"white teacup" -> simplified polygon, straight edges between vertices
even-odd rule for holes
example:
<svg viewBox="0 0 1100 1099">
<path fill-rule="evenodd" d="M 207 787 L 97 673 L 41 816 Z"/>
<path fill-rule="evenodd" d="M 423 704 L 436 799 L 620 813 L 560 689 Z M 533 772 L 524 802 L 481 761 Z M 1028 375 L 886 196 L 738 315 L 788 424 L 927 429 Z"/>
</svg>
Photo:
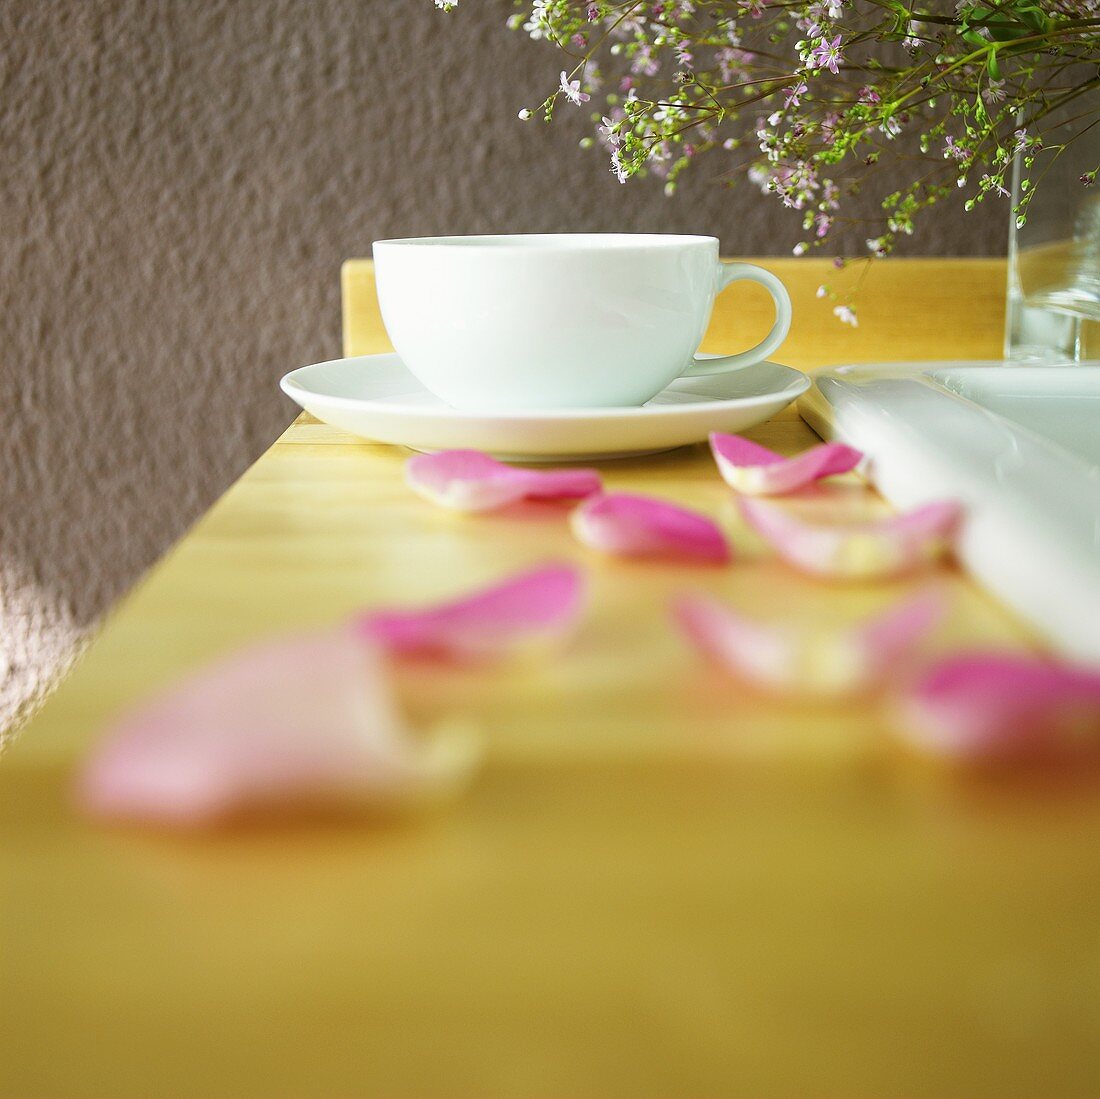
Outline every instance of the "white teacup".
<svg viewBox="0 0 1100 1099">
<path fill-rule="evenodd" d="M 609 234 L 564 234 L 417 238 L 377 241 L 374 246 L 378 297 L 386 330 L 406 366 L 431 392 L 455 408 L 478 411 L 633 406 L 644 404 L 680 375 L 707 375 L 735 370 L 763 360 L 785 340 L 791 321 L 790 299 L 783 284 L 771 273 L 746 263 L 720 263 L 718 239 L 705 236 Z M 746 352 L 715 358 L 695 358 L 718 292 L 736 280 L 754 281 L 769 289 L 778 314 L 768 337 Z"/>
</svg>

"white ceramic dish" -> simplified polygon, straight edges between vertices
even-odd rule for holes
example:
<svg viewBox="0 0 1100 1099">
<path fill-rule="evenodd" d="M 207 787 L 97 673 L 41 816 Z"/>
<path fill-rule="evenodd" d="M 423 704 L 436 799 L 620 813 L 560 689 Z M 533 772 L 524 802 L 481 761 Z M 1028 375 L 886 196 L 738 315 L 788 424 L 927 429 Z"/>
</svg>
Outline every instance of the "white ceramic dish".
<svg viewBox="0 0 1100 1099">
<path fill-rule="evenodd" d="M 500 457 L 536 461 L 590 460 L 658 452 L 704 440 L 711 431 L 738 432 L 764 421 L 796 399 L 809 387 L 809 379 L 797 370 L 766 361 L 726 374 L 676 380 L 644 406 L 481 413 L 450 408 L 418 382 L 394 353 L 329 361 L 293 370 L 282 379 L 281 387 L 296 403 L 322 421 L 367 439 L 423 450 L 477 448 Z"/>
</svg>

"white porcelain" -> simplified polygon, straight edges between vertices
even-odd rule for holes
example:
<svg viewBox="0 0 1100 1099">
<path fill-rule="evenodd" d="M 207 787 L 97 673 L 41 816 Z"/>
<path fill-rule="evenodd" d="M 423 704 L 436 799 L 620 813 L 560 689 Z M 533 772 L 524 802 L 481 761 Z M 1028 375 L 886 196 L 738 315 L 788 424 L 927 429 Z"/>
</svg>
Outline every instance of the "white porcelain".
<svg viewBox="0 0 1100 1099">
<path fill-rule="evenodd" d="M 641 406 L 681 375 L 707 375 L 739 369 L 766 359 L 785 339 L 792 319 L 789 295 L 775 275 L 747 263 L 720 263 L 718 240 L 707 236 L 604 234 L 564 234 L 422 238 L 376 241 L 373 250 L 379 302 L 387 333 L 409 370 L 432 392 L 454 408 L 476 411 Z M 701 359 L 694 355 L 707 327 L 716 293 L 738 279 L 756 282 L 768 289 L 776 306 L 776 321 L 766 339 L 739 354 Z"/>
<path fill-rule="evenodd" d="M 965 503 L 966 516 L 958 549 L 960 560 L 989 590 L 1031 622 L 1052 645 L 1072 657 L 1096 663 L 1100 657 L 1100 367 L 1038 368 L 966 363 L 849 365 L 816 377 L 814 387 L 800 402 L 800 412 L 820 435 L 842 439 L 869 454 L 869 479 L 897 507 L 908 508 L 939 498 L 955 498 Z"/>
<path fill-rule="evenodd" d="M 409 372 L 398 355 L 388 354 L 336 360 L 296 369 L 282 379 L 281 388 L 304 409 L 325 422 L 364 438 L 424 450 L 473 447 L 501 457 L 540 461 L 589 460 L 655 452 L 701 441 L 712 431 L 738 432 L 768 419 L 803 393 L 811 383 L 800 371 L 765 361 L 728 374 L 676 380 L 644 406 L 595 409 L 556 409 L 521 412 L 472 412 L 454 409 L 432 394 Z"/>
<path fill-rule="evenodd" d="M 931 375 L 942 385 L 963 397 L 1016 422 L 1079 456 L 1092 465 L 1100 467 L 1100 363 L 1090 367 L 1080 365 L 1064 366 L 1018 367 L 992 370 L 974 366 L 938 369 Z"/>
</svg>

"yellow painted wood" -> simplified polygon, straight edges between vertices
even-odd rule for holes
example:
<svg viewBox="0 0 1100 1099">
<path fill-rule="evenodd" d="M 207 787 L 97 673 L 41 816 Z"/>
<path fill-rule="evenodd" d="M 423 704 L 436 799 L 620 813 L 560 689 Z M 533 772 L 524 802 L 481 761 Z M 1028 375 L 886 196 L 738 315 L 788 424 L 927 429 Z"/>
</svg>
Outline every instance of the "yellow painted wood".
<svg viewBox="0 0 1100 1099">
<path fill-rule="evenodd" d="M 1001 259 L 892 259 L 889 263 L 856 261 L 839 272 L 828 259 L 747 258 L 781 277 L 791 293 L 794 319 L 788 340 L 777 354 L 778 360 L 803 370 L 850 361 L 895 361 L 950 358 L 977 359 L 999 358 L 1002 354 L 1005 295 L 1005 264 Z M 765 335 L 775 317 L 771 300 L 763 288 L 750 283 L 736 283 L 718 298 L 704 350 L 726 353 L 749 347 Z M 354 258 L 342 265 L 344 350 L 346 356 L 392 351 L 377 309 L 372 261 Z M 838 323 L 832 315 L 835 300 L 815 296 L 822 284 L 836 293 L 856 288 L 855 303 L 860 322 L 856 330 Z"/>
<path fill-rule="evenodd" d="M 727 570 L 604 560 L 574 544 L 557 506 L 472 518 L 443 513 L 411 495 L 400 481 L 404 453 L 301 420 L 241 480 L 116 613 L 96 645 L 0 764 L 0 1096 L 370 1096 L 1087 1095 L 1099 1090 L 1100 969 L 1096 931 L 1100 804 L 1091 780 L 953 777 L 896 754 L 881 704 L 824 706 L 764 699 L 701 665 L 667 626 L 666 601 L 685 587 L 716 591 L 751 613 L 852 620 L 911 590 L 913 582 L 833 587 L 791 575 L 741 525 L 703 447 L 604 465 L 609 486 L 665 495 L 715 515 L 735 540 L 740 560 Z M 102 725 L 124 705 L 238 644 L 274 631 L 330 622 L 378 601 L 439 599 L 549 557 L 582 561 L 591 575 L 592 611 L 572 646 L 552 660 L 477 671 L 419 667 L 399 673 L 399 693 L 418 722 L 460 709 L 481 721 L 491 744 L 487 769 L 466 800 L 438 819 L 396 825 L 312 825 L 181 840 L 91 828 L 68 808 L 70 773 Z M 813 291 L 830 270 L 816 261 L 764 261 L 791 284 L 798 321 L 781 359 L 806 367 L 846 359 L 997 355 L 1003 264 L 993 261 L 888 261 L 870 272 L 856 333 L 837 326 Z M 951 613 L 929 650 L 976 643 L 1028 647 L 1027 631 L 953 568 L 925 579 L 946 592 Z M 353 260 L 343 268 L 347 352 L 384 350 L 368 264 Z M 813 438 L 790 414 L 751 432 L 754 439 L 791 453 Z M 722 299 L 707 346 L 722 350 L 757 338 Z M 814 505 L 872 514 L 883 505 L 851 478 Z"/>
</svg>

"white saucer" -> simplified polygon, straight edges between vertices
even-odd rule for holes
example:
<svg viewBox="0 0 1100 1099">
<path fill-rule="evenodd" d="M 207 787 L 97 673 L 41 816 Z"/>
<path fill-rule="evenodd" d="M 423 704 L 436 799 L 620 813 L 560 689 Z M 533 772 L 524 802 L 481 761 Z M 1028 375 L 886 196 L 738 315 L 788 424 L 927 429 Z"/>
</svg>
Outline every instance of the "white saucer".
<svg viewBox="0 0 1100 1099">
<path fill-rule="evenodd" d="M 496 456 L 530 461 L 571 460 L 623 457 L 657 452 L 705 440 L 710 431 L 738 432 L 766 420 L 800 396 L 811 382 L 799 371 L 767 361 L 726 374 L 677 380 L 644 406 L 481 413 L 453 409 L 431 394 L 411 375 L 397 354 L 381 354 L 329 361 L 293 370 L 281 380 L 281 389 L 301 407 L 324 422 L 370 440 L 402 445 L 418 450 L 461 448 L 480 449 Z"/>
</svg>

